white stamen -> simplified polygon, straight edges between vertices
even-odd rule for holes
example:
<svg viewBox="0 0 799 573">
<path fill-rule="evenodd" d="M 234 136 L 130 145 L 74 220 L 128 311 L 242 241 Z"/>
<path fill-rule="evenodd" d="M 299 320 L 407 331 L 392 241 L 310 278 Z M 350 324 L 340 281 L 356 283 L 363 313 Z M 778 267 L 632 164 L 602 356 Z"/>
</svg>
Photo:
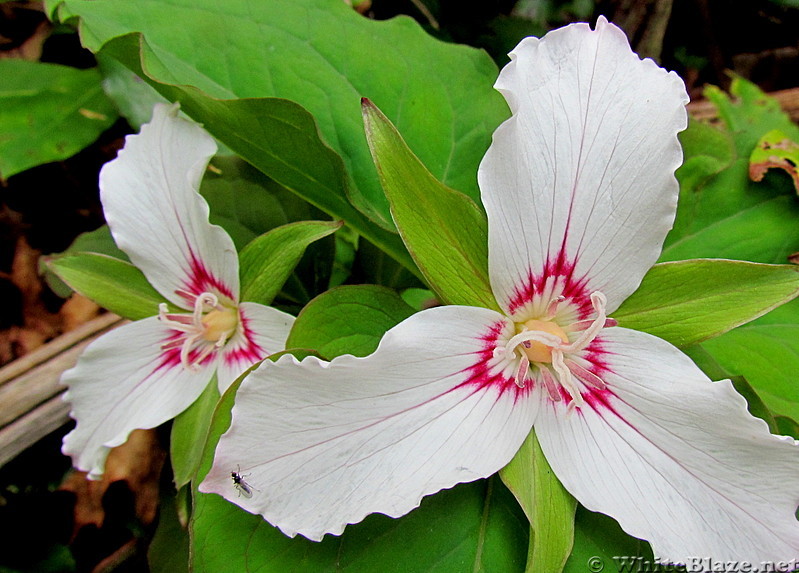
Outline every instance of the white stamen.
<svg viewBox="0 0 799 573">
<path fill-rule="evenodd" d="M 196 372 L 200 370 L 200 366 L 207 356 L 224 345 L 231 333 L 228 332 L 221 334 L 218 341 L 213 344 L 205 344 L 197 355 L 191 360 L 191 352 L 196 343 L 204 338 L 206 327 L 202 320 L 205 312 L 212 310 L 223 310 L 216 295 L 209 292 L 204 292 L 196 296 L 183 290 L 177 293 L 186 298 L 194 297 L 194 307 L 191 315 L 174 313 L 170 313 L 167 304 L 163 303 L 159 304 L 159 312 L 158 317 L 161 323 L 171 329 L 185 334 L 162 344 L 162 350 L 173 350 L 180 347 L 180 357 L 181 365 L 189 371 Z"/>
<path fill-rule="evenodd" d="M 573 401 L 568 405 L 570 410 L 577 406 L 582 406 L 585 404 L 580 391 L 575 383 L 571 372 L 565 364 L 562 351 L 555 349 L 552 353 L 552 365 L 559 377 L 560 385 L 568 392 Z"/>
<path fill-rule="evenodd" d="M 531 341 L 536 341 L 553 348 L 557 348 L 562 344 L 562 340 L 558 336 L 546 332 L 530 330 L 524 330 L 510 339 L 505 346 L 505 352 L 509 355 L 516 351 L 518 345 L 524 345 L 528 348 L 530 347 L 524 343 Z"/>
<path fill-rule="evenodd" d="M 567 345 L 559 345 L 559 350 L 569 353 L 577 352 L 589 345 L 604 327 L 607 318 L 605 312 L 606 302 L 606 297 L 601 292 L 597 291 L 590 296 L 593 307 L 597 315 L 589 327 L 583 331 L 575 341 Z"/>
</svg>

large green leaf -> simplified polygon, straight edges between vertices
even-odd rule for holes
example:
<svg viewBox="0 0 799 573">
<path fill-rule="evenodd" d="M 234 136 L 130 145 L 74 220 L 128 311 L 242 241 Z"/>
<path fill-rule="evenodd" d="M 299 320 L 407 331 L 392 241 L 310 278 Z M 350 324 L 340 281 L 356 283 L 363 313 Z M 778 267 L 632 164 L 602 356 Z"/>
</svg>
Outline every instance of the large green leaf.
<svg viewBox="0 0 799 573">
<path fill-rule="evenodd" d="M 132 320 L 136 320 L 156 315 L 160 304 L 167 302 L 149 283 L 143 274 L 135 267 L 127 262 L 104 255 L 92 253 L 66 254 L 50 259 L 47 264 L 49 269 L 74 290 L 89 298 L 101 306 L 119 315 Z"/>
<path fill-rule="evenodd" d="M 425 167 L 409 148 L 391 122 L 369 100 L 364 100 L 363 111 L 366 134 L 382 184 L 390 201 L 392 214 L 402 237 L 418 266 L 432 287 L 446 303 L 498 308 L 489 284 L 487 254 L 487 221 L 484 214 L 471 199 L 439 182 Z"/>
<path fill-rule="evenodd" d="M 493 571 L 507 573 L 524 571 L 528 524 L 516 501 L 499 480 L 495 478 L 457 486 L 424 499 L 420 507 L 399 520 L 376 514 L 368 517 L 361 523 L 349 526 L 341 537 L 328 536 L 319 544 L 300 537 L 289 539 L 257 515 L 251 515 L 216 495 L 194 494 L 194 513 L 191 524 L 192 565 L 195 572 L 239 571 L 316 573 L 331 572 L 432 572 Z M 413 311 L 398 296 L 387 289 L 369 286 L 335 288 L 312 302 L 296 322 L 289 342 L 313 346 L 327 352 L 327 359 L 343 353 L 360 355 L 373 351 L 385 330 Z M 240 379 L 223 396 L 215 413 L 199 476 L 203 476 L 210 466 L 216 442 L 229 425 L 231 408 Z"/>
<path fill-rule="evenodd" d="M 534 432 L 533 430 L 510 463 L 500 471 L 500 476 L 519 502 L 523 509 L 530 523 L 530 539 L 525 573 L 536 573 L 542 571 L 550 573 L 559 573 L 563 568 L 572 550 L 574 534 L 574 519 L 577 502 L 565 489 L 553 472 L 544 456 Z"/>
<path fill-rule="evenodd" d="M 415 266 L 397 234 L 381 227 L 369 219 L 350 204 L 347 195 L 348 181 L 341 158 L 321 140 L 314 118 L 300 106 L 288 100 L 273 98 L 226 100 L 216 99 L 195 88 L 153 82 L 154 86 L 169 99 L 181 102 L 183 111 L 204 123 L 205 128 L 231 149 L 279 185 L 337 219 L 343 219 L 355 230 L 407 267 L 415 271 Z M 147 77 L 138 60 L 140 36 L 131 35 L 110 41 L 103 51 L 125 60 L 130 67 Z"/>
<path fill-rule="evenodd" d="M 799 300 L 795 300 L 758 319 L 712 340 L 705 341 L 702 345 L 726 371 L 734 375 L 744 376 L 771 411 L 799 420 L 799 382 L 796 374 L 799 370 Z"/>
<path fill-rule="evenodd" d="M 287 348 L 312 348 L 327 360 L 345 353 L 360 356 L 366 356 L 375 350 L 382 336 L 387 330 L 411 315 L 415 312 L 396 292 L 386 288 L 372 285 L 339 286 L 322 294 L 310 302 L 297 317 L 287 342 Z"/>
<path fill-rule="evenodd" d="M 81 70 L 65 66 L 7 58 L 0 60 L 0 128 L 0 176 L 6 178 L 36 165 L 68 158 L 90 144 L 117 119 L 117 114 L 112 103 L 105 95 L 101 86 L 101 76 L 96 69 Z"/>
<path fill-rule="evenodd" d="M 686 346 L 716 336 L 758 317 L 799 295 L 799 265 L 769 265 L 737 261 L 702 259 L 658 264 L 645 276 L 640 287 L 613 315 L 622 326 L 651 333 L 678 346 Z"/>
<path fill-rule="evenodd" d="M 463 46 L 443 43 L 427 35 L 413 20 L 403 17 L 384 22 L 365 19 L 338 0 L 273 0 L 269 2 L 194 0 L 141 0 L 136 3 L 88 0 L 48 1 L 62 21 L 76 15 L 81 18 L 80 28 L 83 44 L 96 52 L 110 38 L 141 31 L 146 39 L 141 56 L 148 76 L 161 83 L 196 86 L 214 98 L 279 97 L 296 102 L 312 113 L 326 142 L 342 157 L 351 177 L 350 193 L 354 204 L 387 229 L 392 227 L 387 202 L 374 175 L 374 169 L 360 126 L 359 97 L 369 97 L 395 121 L 417 153 L 439 179 L 477 198 L 476 169 L 496 126 L 508 115 L 503 99 L 491 88 L 498 71 L 486 53 Z M 262 131 L 257 123 L 240 122 L 243 137 L 254 140 L 271 134 Z M 207 115 L 191 113 L 223 141 L 228 142 L 216 132 Z"/>
<path fill-rule="evenodd" d="M 241 292 L 241 300 L 258 302 L 262 304 L 270 304 L 296 266 L 309 244 L 331 234 L 341 227 L 341 222 L 319 221 L 300 221 L 276 228 L 253 240 L 240 252 Z"/>
</svg>

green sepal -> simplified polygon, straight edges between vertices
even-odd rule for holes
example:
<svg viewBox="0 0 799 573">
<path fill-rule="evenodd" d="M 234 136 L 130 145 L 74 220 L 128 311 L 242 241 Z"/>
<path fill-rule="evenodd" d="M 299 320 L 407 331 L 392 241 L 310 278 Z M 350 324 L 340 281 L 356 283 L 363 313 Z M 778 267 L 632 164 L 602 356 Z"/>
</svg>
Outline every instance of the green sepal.
<svg viewBox="0 0 799 573">
<path fill-rule="evenodd" d="M 488 276 L 487 233 L 487 219 L 479 207 L 467 196 L 444 185 L 433 176 L 408 147 L 395 127 L 377 107 L 365 98 L 362 105 L 366 136 L 382 184 L 389 201 L 393 218 L 402 238 L 416 263 L 430 285 L 445 303 L 478 306 L 499 310 L 491 289 Z"/>
<path fill-rule="evenodd" d="M 662 263 L 654 266 L 644 278 L 638 290 L 626 300 L 612 316 L 618 320 L 620 326 L 650 333 L 681 347 L 697 343 L 720 335 L 740 325 L 744 324 L 793 299 L 799 294 L 799 267 L 791 265 L 771 265 L 738 261 L 707 259 Z"/>
<path fill-rule="evenodd" d="M 498 472 L 504 483 L 512 492 L 522 507 L 530 523 L 530 536 L 525 573 L 537 573 L 543 571 L 550 573 L 561 573 L 572 550 L 574 535 L 574 525 L 577 502 L 566 490 L 553 472 L 542 451 L 534 431 L 532 429 L 523 445 L 508 465 Z"/>
<path fill-rule="evenodd" d="M 298 263 L 308 245 L 338 230 L 343 224 L 339 221 L 301 221 L 277 227 L 252 241 L 240 252 L 241 300 L 257 302 L 266 305 L 270 304 Z"/>
<path fill-rule="evenodd" d="M 159 310 L 159 304 L 169 302 L 153 288 L 139 269 L 127 262 L 109 256 L 92 253 L 79 253 L 57 256 L 47 261 L 47 267 L 75 291 L 92 300 L 102 307 L 127 319 L 136 320 L 157 315 Z"/>
<path fill-rule="evenodd" d="M 194 477 L 201 461 L 212 415 L 220 396 L 217 385 L 217 379 L 215 375 L 204 391 L 191 406 L 176 417 L 172 426 L 170 444 L 170 454 L 174 477 L 175 486 L 179 489 L 191 481 Z"/>
</svg>

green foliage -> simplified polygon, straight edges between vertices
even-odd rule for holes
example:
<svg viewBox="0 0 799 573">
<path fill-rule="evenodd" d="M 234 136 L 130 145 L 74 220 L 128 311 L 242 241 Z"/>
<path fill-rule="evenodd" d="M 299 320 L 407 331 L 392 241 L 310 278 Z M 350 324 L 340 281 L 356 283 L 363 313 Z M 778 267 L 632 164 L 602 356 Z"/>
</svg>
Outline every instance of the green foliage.
<svg viewBox="0 0 799 573">
<path fill-rule="evenodd" d="M 724 124 L 721 129 L 693 122 L 681 136 L 685 151 L 685 164 L 676 174 L 682 186 L 674 228 L 666 240 L 661 260 L 668 261 L 705 257 L 735 259 L 766 263 L 786 263 L 788 255 L 799 250 L 799 205 L 789 180 L 768 177 L 762 184 L 749 181 L 749 157 L 760 138 L 773 129 L 780 129 L 790 137 L 799 138 L 799 130 L 781 110 L 774 100 L 766 97 L 753 85 L 737 77 L 730 88 L 735 101 L 716 89 L 707 88 L 706 94 L 717 105 Z"/>
<path fill-rule="evenodd" d="M 622 573 L 626 571 L 637 571 L 637 568 L 625 569 L 620 566 L 617 556 L 627 556 L 633 559 L 639 557 L 652 563 L 653 557 L 649 544 L 644 541 L 628 536 L 613 519 L 603 514 L 591 512 L 580 506 L 577 510 L 575 523 L 574 548 L 563 571 L 565 573 L 591 573 L 601 571 L 605 573 Z M 653 570 L 645 565 L 640 571 Z"/>
<path fill-rule="evenodd" d="M 179 489 L 189 483 L 195 476 L 202 458 L 212 416 L 220 396 L 215 375 L 204 391 L 191 406 L 176 417 L 172 425 L 170 440 L 170 459 L 172 466 L 175 486 Z"/>
<path fill-rule="evenodd" d="M 769 169 L 782 169 L 792 178 L 795 190 L 799 193 L 799 172 L 797 168 L 799 164 L 799 143 L 789 137 L 779 129 L 774 129 L 763 135 L 752 152 L 750 158 L 750 178 L 754 181 L 761 181 Z"/>
<path fill-rule="evenodd" d="M 334 232 L 341 227 L 341 222 L 299 221 L 275 229 L 255 239 L 242 250 L 240 255 L 241 275 L 241 300 L 257 302 L 266 305 L 270 304 L 299 261 L 308 245 Z"/>
<path fill-rule="evenodd" d="M 68 0 L 48 3 L 62 21 L 78 15 L 83 43 L 95 52 L 109 39 L 133 32 L 143 33 L 142 54 L 128 54 L 141 62 L 145 77 L 161 84 L 194 86 L 215 98 L 287 97 L 314 115 L 323 138 L 343 160 L 348 174 L 346 188 L 354 205 L 383 228 L 392 229 L 388 204 L 376 179 L 366 143 L 361 134 L 358 102 L 362 96 L 368 97 L 395 120 L 409 142 L 436 177 L 477 199 L 476 168 L 488 144 L 493 130 L 508 114 L 501 96 L 491 88 L 498 70 L 483 52 L 434 40 L 408 17 L 379 22 L 363 18 L 341 2 L 309 0 L 300 3 L 284 0 L 255 4 L 242 0 L 221 4 L 207 0 L 142 1 L 135 4 Z M 256 142 L 265 133 L 257 122 L 234 121 L 242 137 Z M 227 145 L 229 134 L 218 133 L 209 111 L 196 109 L 189 112 Z"/>
<path fill-rule="evenodd" d="M 47 267 L 75 291 L 80 293 L 108 310 L 131 320 L 137 320 L 158 314 L 159 304 L 168 302 L 149 283 L 143 274 L 130 263 L 104 255 L 92 253 L 65 254 L 48 260 Z"/>
<path fill-rule="evenodd" d="M 196 119 L 202 120 L 206 129 L 236 153 L 268 176 L 275 182 L 335 218 L 344 220 L 355 230 L 407 267 L 415 270 L 414 265 L 400 239 L 394 232 L 386 230 L 372 221 L 350 204 L 347 194 L 348 182 L 342 159 L 320 139 L 315 119 L 301 107 L 291 101 L 275 98 L 224 100 L 215 99 L 194 88 L 154 83 L 156 88 L 171 99 L 181 102 L 183 111 Z M 111 42 L 103 51 L 123 58 L 138 57 L 139 36 L 127 36 Z M 139 61 L 135 59 L 128 63 L 146 78 L 146 72 L 138 67 Z"/>
<path fill-rule="evenodd" d="M 297 317 L 287 342 L 287 348 L 308 348 L 316 350 L 322 358 L 329 360 L 341 354 L 352 354 L 356 356 L 366 356 L 376 349 L 380 339 L 387 330 L 413 314 L 413 309 L 395 292 L 387 288 L 371 285 L 340 286 L 324 293 L 310 302 Z"/>
<path fill-rule="evenodd" d="M 703 259 L 658 264 L 643 279 L 641 286 L 613 315 L 621 326 L 650 333 L 681 347 L 714 337 L 760 316 L 799 295 L 799 267 L 792 265 L 768 265 L 736 261 Z"/>
<path fill-rule="evenodd" d="M 484 214 L 470 198 L 441 184 L 425 167 L 407 146 L 394 126 L 370 101 L 364 99 L 363 110 L 366 133 L 380 178 L 391 205 L 392 214 L 402 237 L 418 266 L 432 287 L 445 303 L 498 308 L 489 284 L 487 264 L 487 221 Z"/>
<path fill-rule="evenodd" d="M 222 156 L 218 155 L 211 160 L 209 169 L 203 179 L 200 192 L 209 204 L 211 222 L 222 226 L 230 235 L 239 251 L 258 236 L 279 226 L 298 221 L 318 217 L 322 214 L 307 203 L 236 156 Z"/>
<path fill-rule="evenodd" d="M 0 60 L 0 75 L 3 79 L 0 90 L 0 177 L 7 178 L 26 169 L 45 163 L 68 158 L 90 144 L 117 119 L 117 114 L 111 102 L 104 94 L 100 83 L 101 77 L 96 69 L 81 70 L 64 66 L 6 58 Z"/>
<path fill-rule="evenodd" d="M 799 394 L 796 374 L 799 370 L 799 300 L 795 300 L 758 319 L 712 340 L 705 341 L 702 346 L 731 374 L 744 376 L 754 388 L 771 411 L 799 420 Z"/>
<path fill-rule="evenodd" d="M 799 202 L 788 177 L 767 177 L 758 184 L 749 180 L 749 158 L 761 138 L 775 128 L 794 140 L 799 139 L 799 129 L 780 109 L 776 101 L 766 96 L 754 85 L 740 78 L 734 78 L 730 97 L 714 87 L 705 92 L 718 108 L 722 123 L 720 129 L 693 122 L 682 137 L 687 161 L 677 174 L 682 186 L 675 227 L 667 239 L 662 260 L 713 256 L 767 263 L 786 263 L 789 255 L 799 251 Z M 777 413 L 799 418 L 799 395 L 796 390 L 796 372 L 799 367 L 799 302 L 793 301 L 756 320 L 702 344 L 703 348 L 731 375 L 743 375 L 768 407 Z M 716 277 L 709 277 L 704 289 L 711 292 L 717 288 Z M 757 305 L 761 301 L 748 301 L 746 305 Z M 761 294 L 751 293 L 751 298 L 758 298 Z"/>
</svg>

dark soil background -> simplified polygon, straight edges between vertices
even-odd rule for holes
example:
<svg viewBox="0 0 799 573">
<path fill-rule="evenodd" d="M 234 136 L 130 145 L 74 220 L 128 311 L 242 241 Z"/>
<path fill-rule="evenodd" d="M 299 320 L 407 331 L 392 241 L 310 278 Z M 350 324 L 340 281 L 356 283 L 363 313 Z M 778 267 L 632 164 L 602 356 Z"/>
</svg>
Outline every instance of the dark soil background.
<svg viewBox="0 0 799 573">
<path fill-rule="evenodd" d="M 432 34 L 444 40 L 485 48 L 501 67 L 507 60 L 506 53 L 525 35 L 537 35 L 572 21 L 593 20 L 602 13 L 626 30 L 635 50 L 683 76 L 693 100 L 700 98 L 704 84 L 728 86 L 731 72 L 754 81 L 767 92 L 799 87 L 799 0 L 752 0 L 744 2 L 721 0 L 537 0 L 465 2 L 454 0 L 369 0 L 354 4 L 367 17 L 382 19 L 405 13 L 416 19 Z M 71 464 L 59 451 L 63 428 L 0 469 L 0 573 L 19 571 L 148 571 L 145 549 L 154 529 L 154 517 L 141 510 L 141 497 L 153 491 L 128 479 L 89 495 L 73 485 L 57 490 Z M 114 157 L 130 127 L 121 119 L 94 144 L 68 160 L 36 167 L 0 183 L 0 366 L 29 352 L 78 322 L 92 318 L 99 310 L 89 305 L 66 313 L 63 302 L 39 278 L 37 256 L 62 251 L 82 232 L 92 230 L 104 223 L 96 185 L 100 167 Z M 73 30 L 50 25 L 39 2 L 13 1 L 0 3 L 0 56 L 46 61 L 82 68 L 95 66 L 94 57 L 82 48 Z M 74 518 L 92 498 L 105 518 L 101 527 Z M 148 458 L 150 481 L 158 487 L 161 463 Z M 159 480 L 168 489 L 171 483 L 167 470 Z"/>
</svg>

